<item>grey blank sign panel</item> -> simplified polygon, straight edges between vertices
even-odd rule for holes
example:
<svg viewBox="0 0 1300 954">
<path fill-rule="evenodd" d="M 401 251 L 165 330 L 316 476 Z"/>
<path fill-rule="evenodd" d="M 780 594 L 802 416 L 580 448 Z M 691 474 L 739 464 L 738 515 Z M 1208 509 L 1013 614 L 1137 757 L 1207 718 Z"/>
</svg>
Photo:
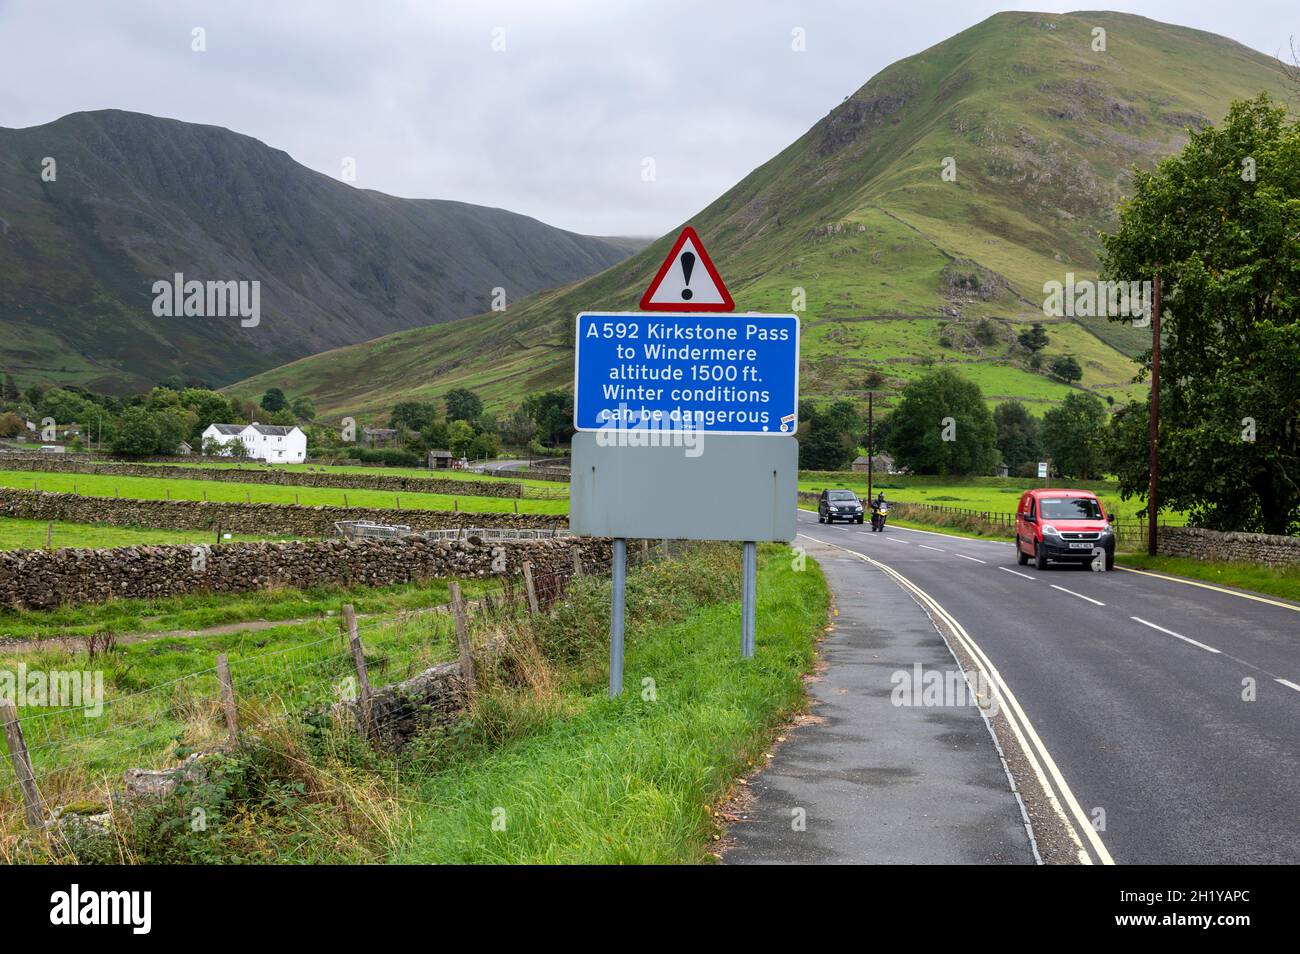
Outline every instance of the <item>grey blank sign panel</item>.
<svg viewBox="0 0 1300 954">
<path fill-rule="evenodd" d="M 703 435 L 698 456 L 689 457 L 684 447 L 598 446 L 599 436 L 609 440 L 612 435 L 581 431 L 573 436 L 570 499 L 570 527 L 577 534 L 595 536 L 737 541 L 794 541 L 796 529 L 798 443 L 791 436 Z"/>
</svg>

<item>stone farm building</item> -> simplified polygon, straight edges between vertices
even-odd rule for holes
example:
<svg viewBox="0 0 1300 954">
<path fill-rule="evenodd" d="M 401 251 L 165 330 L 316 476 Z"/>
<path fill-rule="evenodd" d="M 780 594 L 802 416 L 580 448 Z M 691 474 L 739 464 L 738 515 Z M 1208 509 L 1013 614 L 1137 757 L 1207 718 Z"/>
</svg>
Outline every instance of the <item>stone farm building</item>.
<svg viewBox="0 0 1300 954">
<path fill-rule="evenodd" d="M 304 432 L 296 426 L 264 425 L 254 422 L 246 425 L 213 423 L 204 431 L 202 437 L 205 446 L 211 439 L 227 445 L 238 442 L 243 444 L 248 458 L 274 463 L 301 463 L 305 461 L 307 440 Z"/>
</svg>

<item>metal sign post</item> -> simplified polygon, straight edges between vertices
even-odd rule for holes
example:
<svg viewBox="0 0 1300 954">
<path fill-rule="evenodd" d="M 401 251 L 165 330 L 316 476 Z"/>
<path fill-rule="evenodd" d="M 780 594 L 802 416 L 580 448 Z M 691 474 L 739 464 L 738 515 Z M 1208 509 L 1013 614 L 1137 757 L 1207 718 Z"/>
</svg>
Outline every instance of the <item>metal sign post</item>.
<svg viewBox="0 0 1300 954">
<path fill-rule="evenodd" d="M 610 651 L 609 694 L 612 699 L 621 695 L 623 679 L 626 552 L 626 539 L 620 537 L 613 540 L 611 582 Z"/>
<path fill-rule="evenodd" d="M 756 562 L 756 542 L 746 540 L 743 544 L 742 593 L 742 631 L 741 652 L 742 658 L 753 658 L 755 645 Z"/>
</svg>

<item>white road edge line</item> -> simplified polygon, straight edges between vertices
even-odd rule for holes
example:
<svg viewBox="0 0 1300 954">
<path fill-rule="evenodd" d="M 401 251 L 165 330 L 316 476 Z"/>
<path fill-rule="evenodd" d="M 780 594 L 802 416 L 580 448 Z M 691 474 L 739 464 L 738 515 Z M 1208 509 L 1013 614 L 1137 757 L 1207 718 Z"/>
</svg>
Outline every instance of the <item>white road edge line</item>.
<svg viewBox="0 0 1300 954">
<path fill-rule="evenodd" d="M 965 555 L 965 554 L 956 553 L 955 556 L 975 562 L 987 565 L 987 561 L 977 558 Z"/>
<path fill-rule="evenodd" d="M 1300 612 L 1300 606 L 1248 593 L 1241 592 L 1207 583 L 1192 580 L 1118 565 L 1116 569 L 1168 581 L 1202 588 L 1294 611 Z"/>
<path fill-rule="evenodd" d="M 1037 578 L 1024 573 L 1004 567 L 998 567 L 998 569 L 1029 580 L 1034 580 Z"/>
<path fill-rule="evenodd" d="M 1296 691 L 1300 691 L 1300 685 L 1297 684 L 1289 680 L 1282 678 L 1276 678 L 1275 681 Z"/>
<path fill-rule="evenodd" d="M 1115 865 L 1114 861 L 1089 818 L 1084 812 L 1041 739 L 997 669 L 961 625 L 939 603 L 901 574 L 879 561 L 836 544 L 808 537 L 826 545 L 835 547 L 882 570 L 913 596 L 923 607 L 945 621 L 970 655 L 985 672 L 1001 700 L 1007 703 L 1002 710 L 1054 812 L 1065 826 L 1077 848 L 1080 863 L 1093 863 L 1079 836 L 1082 830 L 1102 865 Z M 1047 778 L 1050 774 L 1075 820 L 1072 824 Z"/>
<path fill-rule="evenodd" d="M 1220 650 L 1148 621 L 1132 615 L 1131 619 L 1148 627 L 1177 638 L 1204 650 L 1214 654 L 1221 654 Z"/>
<path fill-rule="evenodd" d="M 1099 606 L 1105 606 L 1106 604 L 1100 601 L 1090 597 L 1065 588 L 1055 584 L 1050 584 L 1051 587 L 1060 591 L 1084 600 Z"/>
</svg>

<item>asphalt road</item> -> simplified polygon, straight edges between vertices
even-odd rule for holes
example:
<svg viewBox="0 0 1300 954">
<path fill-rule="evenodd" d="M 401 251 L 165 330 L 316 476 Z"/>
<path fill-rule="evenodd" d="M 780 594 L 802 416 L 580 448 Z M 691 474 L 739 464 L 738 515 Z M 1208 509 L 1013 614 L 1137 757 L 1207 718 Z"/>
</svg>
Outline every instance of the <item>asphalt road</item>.
<svg viewBox="0 0 1300 954">
<path fill-rule="evenodd" d="M 1128 571 L 1099 572 L 1054 564 L 1044 571 L 1017 566 L 1013 545 L 889 527 L 883 535 L 853 524 L 819 525 L 814 514 L 799 512 L 799 533 L 864 554 L 899 572 L 940 604 L 983 651 L 1017 700 L 1088 817 L 1105 819 L 1099 837 L 1116 863 L 1300 863 L 1300 606 L 1281 600 L 1261 600 Z"/>
</svg>

